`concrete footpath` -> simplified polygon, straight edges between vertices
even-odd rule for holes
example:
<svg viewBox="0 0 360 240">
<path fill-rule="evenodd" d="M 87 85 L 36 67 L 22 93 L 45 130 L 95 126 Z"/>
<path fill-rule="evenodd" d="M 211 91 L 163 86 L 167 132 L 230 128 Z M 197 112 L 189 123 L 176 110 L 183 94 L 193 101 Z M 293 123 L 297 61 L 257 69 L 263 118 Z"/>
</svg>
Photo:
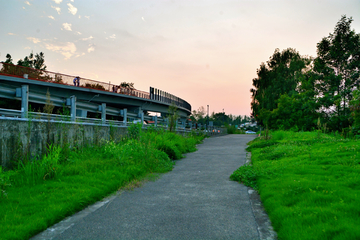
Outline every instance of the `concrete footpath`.
<svg viewBox="0 0 360 240">
<path fill-rule="evenodd" d="M 203 144 L 198 145 L 198 151 L 186 154 L 186 158 L 177 161 L 173 171 L 161 175 L 159 179 L 153 182 L 147 182 L 141 187 L 109 197 L 66 219 L 34 237 L 33 239 L 238 239 L 273 239 L 274 235 L 266 215 L 262 210 L 258 196 L 245 186 L 236 182 L 229 180 L 229 176 L 239 167 L 246 162 L 246 143 L 255 138 L 253 135 L 228 135 L 220 137 L 216 137 L 205 139 Z"/>
</svg>

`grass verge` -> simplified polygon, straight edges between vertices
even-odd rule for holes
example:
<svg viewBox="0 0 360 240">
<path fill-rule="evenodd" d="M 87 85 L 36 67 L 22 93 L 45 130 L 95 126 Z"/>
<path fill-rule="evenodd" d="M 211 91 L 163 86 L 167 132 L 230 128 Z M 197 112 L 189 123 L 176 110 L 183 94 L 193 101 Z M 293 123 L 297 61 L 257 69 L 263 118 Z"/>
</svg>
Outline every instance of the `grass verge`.
<svg viewBox="0 0 360 240">
<path fill-rule="evenodd" d="M 0 168 L 0 239 L 27 239 L 74 213 L 120 189 L 131 189 L 139 186 L 144 180 L 156 177 L 158 173 L 171 171 L 174 164 L 172 160 L 181 158 L 183 153 L 196 150 L 196 144 L 200 143 L 203 137 L 194 136 L 184 137 L 171 133 L 153 129 L 143 133 L 140 127 L 136 126 L 130 129 L 131 137 L 119 143 L 109 142 L 98 147 L 90 147 L 78 150 L 71 150 L 67 148 L 52 147 L 51 152 L 40 160 L 24 163 L 20 163 L 17 169 L 9 171 L 4 171 Z"/>
<path fill-rule="evenodd" d="M 360 239 L 360 145 L 358 140 L 353 140 L 312 132 L 302 132 L 296 133 L 292 132 L 274 131 L 270 140 L 255 139 L 249 145 L 248 150 L 251 151 L 252 165 L 242 166 L 232 174 L 230 178 L 243 183 L 258 190 L 265 208 L 278 235 L 278 239 L 298 240 L 303 239 L 345 239 Z"/>
</svg>

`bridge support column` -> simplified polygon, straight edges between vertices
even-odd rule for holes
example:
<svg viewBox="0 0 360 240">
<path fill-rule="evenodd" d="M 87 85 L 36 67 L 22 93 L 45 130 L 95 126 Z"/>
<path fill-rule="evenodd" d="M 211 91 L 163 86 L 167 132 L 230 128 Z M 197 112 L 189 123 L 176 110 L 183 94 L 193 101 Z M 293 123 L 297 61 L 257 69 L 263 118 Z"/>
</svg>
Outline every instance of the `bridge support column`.
<svg viewBox="0 0 360 240">
<path fill-rule="evenodd" d="M 123 112 L 123 122 L 126 127 L 127 123 L 127 109 L 126 108 L 122 110 Z"/>
<path fill-rule="evenodd" d="M 185 131 L 186 118 L 180 118 L 181 124 Z"/>
<path fill-rule="evenodd" d="M 101 118 L 102 124 L 105 124 L 106 122 L 106 103 L 102 103 L 101 108 Z"/>
<path fill-rule="evenodd" d="M 74 121 L 75 123 L 76 119 L 76 96 L 71 96 L 70 99 L 70 109 L 71 107 L 70 111 L 71 115 L 70 114 L 71 118 L 71 121 Z"/>
<path fill-rule="evenodd" d="M 29 93 L 29 85 L 22 85 L 21 90 L 21 118 L 27 118 L 28 116 L 28 111 Z"/>
<path fill-rule="evenodd" d="M 158 116 L 156 116 L 158 115 L 154 116 L 154 121 L 155 127 L 157 127 L 158 121 Z"/>
<path fill-rule="evenodd" d="M 139 113 L 141 121 L 141 125 L 145 124 L 144 123 L 144 112 L 142 111 Z"/>
</svg>

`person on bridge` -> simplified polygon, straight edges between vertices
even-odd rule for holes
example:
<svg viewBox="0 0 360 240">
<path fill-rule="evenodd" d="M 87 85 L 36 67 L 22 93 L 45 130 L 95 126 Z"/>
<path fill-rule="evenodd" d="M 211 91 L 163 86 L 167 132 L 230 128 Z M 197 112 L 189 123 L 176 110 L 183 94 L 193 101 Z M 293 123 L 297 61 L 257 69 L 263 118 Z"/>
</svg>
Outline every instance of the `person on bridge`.
<svg viewBox="0 0 360 240">
<path fill-rule="evenodd" d="M 77 78 L 76 76 L 73 80 L 73 83 L 75 87 L 77 84 Z"/>
<path fill-rule="evenodd" d="M 77 85 L 79 88 L 80 84 L 80 78 L 81 77 L 77 76 Z"/>
</svg>

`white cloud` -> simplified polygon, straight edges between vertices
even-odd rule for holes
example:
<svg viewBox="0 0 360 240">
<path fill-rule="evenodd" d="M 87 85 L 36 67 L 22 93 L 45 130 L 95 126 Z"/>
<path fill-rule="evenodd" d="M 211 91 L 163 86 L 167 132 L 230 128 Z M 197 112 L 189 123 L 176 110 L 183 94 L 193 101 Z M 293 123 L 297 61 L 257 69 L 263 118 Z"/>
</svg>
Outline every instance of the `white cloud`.
<svg viewBox="0 0 360 240">
<path fill-rule="evenodd" d="M 68 42 L 60 45 L 50 44 L 45 44 L 45 45 L 48 50 L 56 52 L 62 54 L 64 57 L 65 55 L 65 60 L 69 59 L 70 58 L 74 55 L 76 51 L 76 47 L 74 43 Z"/>
<path fill-rule="evenodd" d="M 91 36 L 87 38 L 83 38 L 80 40 L 87 41 L 93 39 L 93 37 Z"/>
<path fill-rule="evenodd" d="M 50 6 L 55 9 L 60 16 L 61 13 L 61 9 L 62 8 L 58 7 Z"/>
<path fill-rule="evenodd" d="M 60 4 L 62 1 L 63 0 L 53 0 L 56 4 Z"/>
<path fill-rule="evenodd" d="M 25 5 L 26 4 L 30 6 L 32 5 L 27 1 L 25 1 Z"/>
<path fill-rule="evenodd" d="M 31 37 L 27 37 L 28 40 L 31 41 L 36 44 L 37 43 L 41 42 L 41 40 L 37 38 Z"/>
<path fill-rule="evenodd" d="M 16 35 L 16 34 L 9 32 L 8 35 Z"/>
<path fill-rule="evenodd" d="M 78 35 L 82 35 L 82 33 L 78 31 L 75 33 Z"/>
<path fill-rule="evenodd" d="M 89 47 L 87 51 L 89 52 L 87 53 L 93 52 L 95 49 L 93 45 L 89 45 Z"/>
<path fill-rule="evenodd" d="M 23 49 L 32 49 L 30 47 L 26 47 Z"/>
<path fill-rule="evenodd" d="M 77 11 L 77 10 L 78 9 L 71 4 L 69 3 L 67 4 L 69 12 L 74 15 L 76 15 Z"/>
<path fill-rule="evenodd" d="M 70 23 L 63 23 L 63 27 L 65 30 L 72 31 L 71 26 L 73 25 Z"/>
<path fill-rule="evenodd" d="M 86 54 L 84 53 L 80 53 L 82 54 L 79 54 L 75 56 L 76 58 L 82 56 Z"/>
<path fill-rule="evenodd" d="M 90 19 L 90 16 L 85 16 L 85 18 Z"/>
<path fill-rule="evenodd" d="M 105 38 L 108 39 L 116 39 L 116 35 L 114 34 L 113 34 L 110 36 Z"/>
<path fill-rule="evenodd" d="M 54 20 L 56 19 L 54 17 L 50 15 L 50 16 L 47 17 Z"/>
</svg>

